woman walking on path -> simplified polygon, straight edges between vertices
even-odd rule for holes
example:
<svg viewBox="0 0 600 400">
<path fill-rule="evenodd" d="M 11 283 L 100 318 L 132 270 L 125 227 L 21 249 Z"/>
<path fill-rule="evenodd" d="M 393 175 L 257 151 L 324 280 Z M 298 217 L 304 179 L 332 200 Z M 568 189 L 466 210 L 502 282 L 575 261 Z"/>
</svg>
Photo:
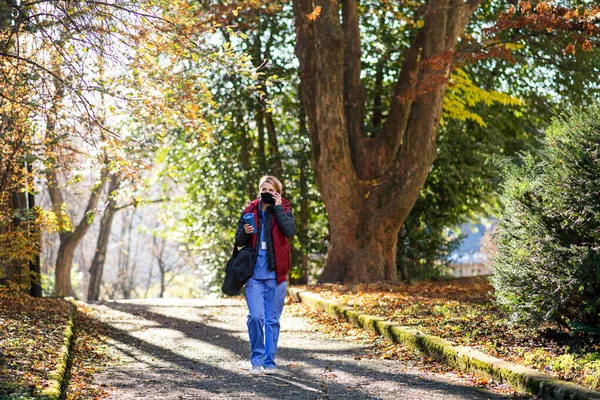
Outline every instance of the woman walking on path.
<svg viewBox="0 0 600 400">
<path fill-rule="evenodd" d="M 279 321 L 283 308 L 286 293 L 287 275 L 291 265 L 291 251 L 288 239 L 295 234 L 295 222 L 289 201 L 281 197 L 282 184 L 275 176 L 263 176 L 259 183 L 260 197 L 252 201 L 244 210 L 238 222 L 235 241 L 237 246 L 249 246 L 254 249 L 256 262 L 253 275 L 245 285 L 246 299 L 249 311 L 247 323 L 251 349 L 251 374 L 260 375 L 263 371 L 270 375 L 276 371 L 275 357 L 280 329 Z M 255 228 L 244 220 L 245 214 L 253 214 Z"/>
</svg>

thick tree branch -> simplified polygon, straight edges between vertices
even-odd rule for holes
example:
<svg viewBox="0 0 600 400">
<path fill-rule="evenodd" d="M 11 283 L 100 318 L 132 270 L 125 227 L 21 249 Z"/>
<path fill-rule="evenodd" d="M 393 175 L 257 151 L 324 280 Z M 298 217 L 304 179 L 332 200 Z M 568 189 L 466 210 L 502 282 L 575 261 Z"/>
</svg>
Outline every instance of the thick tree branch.
<svg viewBox="0 0 600 400">
<path fill-rule="evenodd" d="M 0 57 L 4 57 L 18 60 L 30 65 L 31 65 L 40 70 L 52 76 L 53 78 L 62 82 L 62 78 L 55 74 L 54 72 L 43 66 L 30 59 L 21 57 L 15 54 L 8 53 L 4 52 L 0 52 Z"/>
<path fill-rule="evenodd" d="M 104 168 L 101 173 L 100 180 L 93 189 L 88 200 L 87 206 L 81 219 L 79 223 L 76 227 L 72 234 L 72 240 L 76 243 L 83 237 L 89 228 L 93 219 L 89 214 L 95 212 L 96 207 L 101 194 L 103 190 L 107 180 L 108 172 L 106 168 Z"/>
<path fill-rule="evenodd" d="M 420 65 L 416 72 L 417 89 L 404 125 L 405 132 L 394 163 L 387 171 L 373 191 L 373 201 L 381 202 L 406 213 L 412 208 L 436 155 L 436 135 L 452 59 L 452 54 L 468 20 L 477 7 L 478 2 L 466 3 L 461 0 L 441 0 L 431 2 L 425 17 L 425 24 L 421 31 L 422 49 Z"/>
<path fill-rule="evenodd" d="M 343 0 L 342 7 L 344 42 L 344 93 L 345 115 L 349 138 L 353 156 L 360 152 L 366 139 L 364 125 L 365 120 L 366 92 L 360 76 L 361 70 L 361 46 L 357 0 Z"/>
<path fill-rule="evenodd" d="M 64 198 L 60 189 L 59 184 L 58 177 L 54 169 L 47 169 L 46 174 L 48 185 L 47 184 L 52 206 L 53 211 L 57 219 L 58 224 L 61 229 L 64 227 L 65 223 L 62 211 L 62 207 L 64 203 Z"/>
<path fill-rule="evenodd" d="M 419 31 L 405 55 L 391 101 L 390 110 L 379 135 L 372 139 L 364 139 L 360 147 L 355 148 L 355 165 L 363 165 L 357 172 L 362 180 L 373 180 L 381 176 L 394 161 L 398 152 L 408 122 L 408 118 L 415 93 L 418 74 L 423 35 L 423 31 Z"/>
<path fill-rule="evenodd" d="M 315 62 L 317 70 L 314 79 L 316 87 L 316 93 L 319 103 L 314 116 L 319 129 L 318 133 L 321 149 L 317 162 L 328 166 L 328 171 L 323 171 L 328 180 L 334 181 L 336 185 L 345 183 L 351 186 L 355 184 L 356 178 L 350 147 L 346 120 L 345 116 L 344 93 L 344 33 L 340 21 L 340 13 L 338 1 L 321 0 L 322 7 L 321 16 L 315 20 L 316 38 L 316 58 Z"/>
</svg>

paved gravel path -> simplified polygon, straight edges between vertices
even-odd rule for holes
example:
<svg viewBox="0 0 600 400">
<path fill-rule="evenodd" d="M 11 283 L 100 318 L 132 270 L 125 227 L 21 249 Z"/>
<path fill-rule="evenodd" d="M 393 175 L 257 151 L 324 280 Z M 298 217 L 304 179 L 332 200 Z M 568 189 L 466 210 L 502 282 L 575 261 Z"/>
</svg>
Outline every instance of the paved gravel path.
<svg viewBox="0 0 600 400">
<path fill-rule="evenodd" d="M 366 346 L 347 340 L 335 339 L 317 331 L 306 319 L 284 312 L 277 360 L 280 369 L 278 375 L 253 377 L 248 372 L 249 347 L 245 323 L 247 310 L 243 300 L 233 298 L 221 300 L 161 300 L 113 302 L 94 307 L 99 310 L 98 318 L 114 327 L 113 344 L 122 362 L 95 377 L 96 382 L 111 390 L 112 399 L 318 399 L 500 399 L 505 397 L 475 388 L 462 385 L 460 381 L 441 374 L 424 373 L 399 361 L 354 358 L 365 354 Z"/>
</svg>

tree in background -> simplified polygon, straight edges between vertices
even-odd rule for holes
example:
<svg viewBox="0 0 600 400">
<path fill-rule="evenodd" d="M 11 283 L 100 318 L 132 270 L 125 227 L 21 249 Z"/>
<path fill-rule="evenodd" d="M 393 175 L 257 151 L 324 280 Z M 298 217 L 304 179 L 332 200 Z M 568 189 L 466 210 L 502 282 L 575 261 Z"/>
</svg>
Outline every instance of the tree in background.
<svg viewBox="0 0 600 400">
<path fill-rule="evenodd" d="M 536 162 L 533 157 L 525 157 L 521 165 L 507 168 L 508 179 L 503 185 L 502 205 L 497 234 L 498 251 L 491 267 L 495 274 L 492 279 L 498 302 L 510 311 L 513 321 L 533 326 L 546 322 L 553 322 L 568 329 L 599 333 L 600 297 L 600 182 L 600 106 L 596 104 L 586 109 L 574 109 L 558 118 L 548 129 Z"/>
<path fill-rule="evenodd" d="M 325 271 L 320 279 L 324 282 L 343 282 L 396 281 L 396 247 L 398 233 L 417 199 L 437 152 L 436 135 L 442 112 L 449 74 L 457 57 L 456 46 L 467 25 L 482 1 L 456 1 L 452 0 L 417 2 L 402 6 L 391 18 L 391 25 L 400 26 L 405 38 L 400 54 L 401 64 L 384 121 L 379 113 L 370 120 L 379 124 L 379 130 L 368 129 L 366 92 L 361 73 L 362 38 L 360 28 L 361 9 L 355 1 L 319 2 L 296 0 L 293 5 L 297 31 L 296 52 L 299 58 L 304 102 L 309 121 L 316 181 L 328 211 L 331 238 Z M 501 20 L 504 28 L 517 28 L 509 22 L 519 20 L 519 29 L 529 26 L 538 31 L 563 29 L 581 31 L 588 42 L 580 41 L 586 49 L 590 47 L 589 37 L 596 33 L 594 13 L 582 15 L 568 13 L 566 8 L 543 5 L 534 9 L 525 7 L 509 11 L 509 16 Z M 498 51 L 506 49 L 505 42 L 491 42 L 487 44 Z M 461 47 L 471 41 L 461 38 Z"/>
<path fill-rule="evenodd" d="M 187 1 L 174 2 L 126 0 L 114 3 L 86 0 L 79 1 L 2 2 L 0 10 L 4 22 L 0 34 L 2 72 L 1 83 L 5 93 L 25 93 L 21 97 L 2 96 L 2 108 L 14 114 L 9 118 L 3 118 L 2 150 L 6 152 L 0 160 L 3 198 L 10 199 L 10 189 L 21 190 L 29 181 L 28 190 L 33 194 L 35 177 L 45 174 L 51 194 L 56 229 L 60 230 L 61 242 L 56 261 L 56 292 L 65 295 L 73 294 L 70 279 L 72 254 L 92 222 L 95 214 L 102 209 L 100 201 L 103 186 L 110 176 L 119 175 L 129 186 L 118 190 L 122 200 L 134 193 L 143 161 L 140 149 L 151 152 L 166 128 L 175 125 L 200 133 L 206 122 L 198 111 L 211 98 L 203 88 L 191 83 L 203 70 L 198 67 L 194 75 L 181 75 L 178 67 L 186 63 L 214 62 L 223 66 L 231 61 L 212 51 L 212 46 L 201 39 L 207 28 L 196 23 L 197 9 Z M 85 183 L 90 184 L 88 203 L 83 217 L 77 215 L 64 200 L 64 189 L 76 187 L 81 193 Z M 22 242 L 18 250 L 22 259 L 26 248 L 32 251 L 30 259 L 39 253 L 39 245 L 25 247 Z M 23 159 L 34 167 L 31 176 L 23 174 Z M 141 117 L 141 122 L 148 130 L 139 129 L 134 117 L 123 123 L 130 114 Z M 12 215 L 11 203 L 4 201 L 2 215 Z M 158 127 L 150 117 L 158 113 L 164 118 Z M 111 218 L 106 218 L 102 233 L 110 232 Z M 100 260 L 96 260 L 94 271 L 99 270 Z M 70 223 L 72 218 L 80 220 L 79 224 Z M 4 254 L 9 259 L 15 259 L 14 255 Z M 7 235 L 17 231 L 8 228 Z M 13 118 L 18 109 L 19 119 Z"/>
<path fill-rule="evenodd" d="M 200 145 L 194 138 L 194 133 L 175 130 L 158 154 L 159 163 L 165 167 L 162 174 L 167 192 L 175 194 L 177 184 L 185 187 L 175 204 L 164 204 L 166 218 L 179 222 L 175 228 L 190 248 L 197 252 L 203 261 L 204 287 L 220 290 L 219 280 L 232 249 L 234 230 L 243 206 L 258 195 L 257 183 L 263 174 L 277 174 L 284 182 L 284 197 L 291 200 L 299 229 L 292 243 L 294 264 L 291 276 L 295 281 L 307 282 L 309 274 L 319 268 L 320 260 L 311 259 L 308 255 L 323 252 L 327 233 L 323 208 L 313 182 L 310 160 L 310 144 L 306 129 L 305 117 L 299 101 L 296 71 L 293 64 L 293 29 L 291 25 L 291 7 L 284 2 L 250 2 L 239 7 L 235 2 L 221 4 L 216 11 L 211 5 L 214 23 L 221 25 L 215 32 L 215 41 L 221 41 L 224 51 L 249 54 L 249 65 L 257 73 L 253 75 L 242 75 L 228 71 L 215 71 L 214 77 L 204 82 L 212 95 L 216 113 L 207 114 L 212 130 L 206 141 Z"/>
<path fill-rule="evenodd" d="M 447 230 L 483 216 L 491 215 L 497 202 L 499 187 L 503 179 L 501 165 L 504 159 L 513 157 L 519 152 L 537 147 L 552 116 L 567 104 L 582 106 L 592 103 L 599 93 L 600 66 L 597 62 L 600 51 L 581 52 L 575 57 L 565 51 L 572 39 L 567 33 L 557 33 L 550 42 L 531 32 L 521 34 L 518 40 L 511 32 L 502 32 L 513 48 L 510 58 L 487 59 L 462 68 L 478 87 L 453 82 L 452 76 L 444 104 L 444 123 L 440 126 L 437 138 L 438 154 L 418 199 L 400 231 L 397 256 L 400 276 L 405 280 L 440 276 L 448 268 L 452 251 L 460 242 L 460 236 L 449 236 Z M 508 94 L 520 100 L 520 104 L 490 104 L 488 99 L 465 109 L 471 114 L 460 112 L 451 114 L 446 110 L 458 110 L 452 103 L 459 101 L 471 104 L 474 99 L 483 97 L 500 86 Z M 500 8 L 478 9 L 477 19 L 496 21 Z M 550 59 L 554 73 L 532 73 L 532 69 L 543 71 Z"/>
</svg>

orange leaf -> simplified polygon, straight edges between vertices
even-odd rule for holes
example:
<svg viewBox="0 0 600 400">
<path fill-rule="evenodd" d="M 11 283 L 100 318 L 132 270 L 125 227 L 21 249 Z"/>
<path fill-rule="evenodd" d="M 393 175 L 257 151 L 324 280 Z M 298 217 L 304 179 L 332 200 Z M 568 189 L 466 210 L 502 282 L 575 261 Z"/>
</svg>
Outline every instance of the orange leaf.
<svg viewBox="0 0 600 400">
<path fill-rule="evenodd" d="M 321 6 L 315 6 L 314 10 L 309 14 L 307 15 L 308 19 L 312 20 L 313 21 L 317 19 L 320 15 L 322 8 Z"/>
</svg>

